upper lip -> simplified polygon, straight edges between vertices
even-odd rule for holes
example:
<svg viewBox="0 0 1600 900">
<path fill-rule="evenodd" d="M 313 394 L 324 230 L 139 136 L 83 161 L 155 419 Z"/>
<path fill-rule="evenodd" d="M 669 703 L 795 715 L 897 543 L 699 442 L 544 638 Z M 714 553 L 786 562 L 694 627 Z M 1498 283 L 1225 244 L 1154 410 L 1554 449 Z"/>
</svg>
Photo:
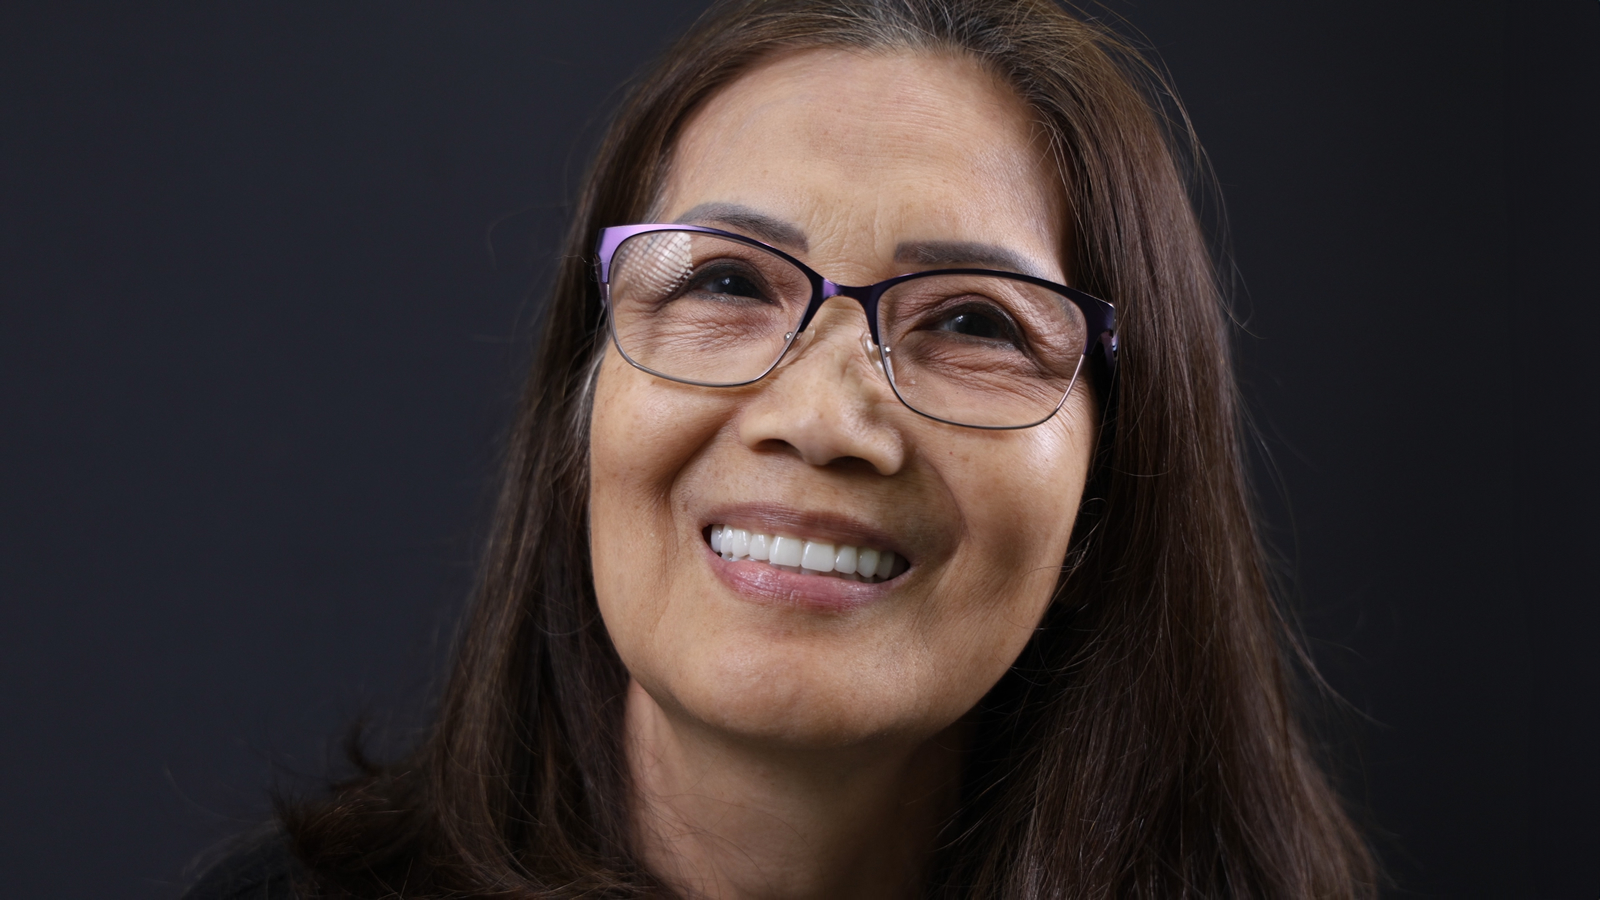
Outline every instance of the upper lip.
<svg viewBox="0 0 1600 900">
<path fill-rule="evenodd" d="M 810 511 L 769 503 L 739 503 L 714 507 L 707 515 L 701 528 L 719 524 L 770 534 L 793 536 L 799 538 L 892 551 L 910 563 L 914 560 L 901 542 L 884 530 L 861 519 L 829 511 Z"/>
</svg>

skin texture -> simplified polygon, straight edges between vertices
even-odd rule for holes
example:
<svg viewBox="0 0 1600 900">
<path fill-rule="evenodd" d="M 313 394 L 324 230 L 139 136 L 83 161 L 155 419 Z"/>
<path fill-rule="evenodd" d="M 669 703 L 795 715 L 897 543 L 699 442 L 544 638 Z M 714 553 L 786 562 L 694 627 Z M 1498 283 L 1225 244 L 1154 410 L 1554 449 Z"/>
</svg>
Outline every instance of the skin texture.
<svg viewBox="0 0 1600 900">
<path fill-rule="evenodd" d="M 1027 430 L 982 432 L 917 416 L 895 398 L 865 341 L 866 321 L 855 302 L 834 297 L 773 373 L 749 387 L 712 389 L 674 383 L 640 372 L 609 348 L 598 375 L 591 438 L 591 535 L 597 596 L 607 629 L 632 677 L 625 728 L 636 789 L 636 836 L 647 864 L 688 893 L 727 897 L 894 896 L 913 891 L 935 830 L 955 802 L 964 716 L 1012 664 L 1044 613 L 1065 555 L 1094 444 L 1095 404 L 1082 379 L 1055 418 Z M 785 248 L 837 283 L 862 284 L 925 267 L 896 249 L 906 242 L 977 242 L 1013 252 L 1037 275 L 1071 284 L 1063 263 L 1068 216 L 1056 168 L 1020 100 L 972 61 L 948 56 L 812 50 L 770 59 L 709 99 L 683 130 L 660 207 L 667 222 L 708 204 L 737 204 L 793 226 L 806 243 Z M 861 602 L 835 607 L 808 601 L 805 591 L 750 593 L 717 572 L 721 561 L 706 546 L 704 529 L 731 516 L 744 526 L 826 540 L 853 526 L 880 534 L 911 562 L 910 570 Z M 694 222 L 751 234 L 748 226 L 696 216 Z"/>
</svg>

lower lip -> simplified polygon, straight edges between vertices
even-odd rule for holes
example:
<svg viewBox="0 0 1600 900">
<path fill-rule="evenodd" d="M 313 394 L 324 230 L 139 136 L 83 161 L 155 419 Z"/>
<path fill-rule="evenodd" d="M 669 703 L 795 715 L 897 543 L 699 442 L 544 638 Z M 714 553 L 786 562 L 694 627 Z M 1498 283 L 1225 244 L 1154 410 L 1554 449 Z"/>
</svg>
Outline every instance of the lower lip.
<svg viewBox="0 0 1600 900">
<path fill-rule="evenodd" d="M 730 561 L 713 552 L 709 546 L 702 544 L 709 563 L 721 581 L 744 599 L 760 603 L 802 608 L 822 612 L 848 612 L 868 605 L 887 597 L 904 574 L 886 581 L 868 584 L 825 575 L 812 575 L 789 572 L 760 561 L 746 560 Z"/>
</svg>

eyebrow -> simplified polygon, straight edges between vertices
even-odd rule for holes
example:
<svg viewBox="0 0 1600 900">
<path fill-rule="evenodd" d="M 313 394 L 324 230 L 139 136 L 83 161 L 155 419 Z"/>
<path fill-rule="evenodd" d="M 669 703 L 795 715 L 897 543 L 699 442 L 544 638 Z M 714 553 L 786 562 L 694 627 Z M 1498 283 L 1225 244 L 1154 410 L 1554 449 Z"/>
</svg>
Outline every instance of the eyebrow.
<svg viewBox="0 0 1600 900">
<path fill-rule="evenodd" d="M 1036 266 L 1019 254 L 1004 247 L 979 242 L 930 240 L 903 242 L 897 245 L 894 258 L 897 263 L 937 267 L 970 267 L 995 269 L 1044 278 Z"/>
<path fill-rule="evenodd" d="M 1020 254 L 998 245 L 966 241 L 923 240 L 902 242 L 896 246 L 894 257 L 896 263 L 934 267 L 964 267 L 987 268 L 1043 277 L 1038 268 Z M 803 254 L 809 249 L 805 234 L 798 226 L 744 205 L 726 202 L 707 202 L 694 207 L 678 218 L 675 223 L 721 226 Z"/>
<path fill-rule="evenodd" d="M 678 218 L 675 224 L 720 225 L 773 244 L 804 253 L 808 250 L 808 242 L 802 230 L 793 224 L 739 204 L 720 202 L 708 202 L 696 206 Z"/>
</svg>

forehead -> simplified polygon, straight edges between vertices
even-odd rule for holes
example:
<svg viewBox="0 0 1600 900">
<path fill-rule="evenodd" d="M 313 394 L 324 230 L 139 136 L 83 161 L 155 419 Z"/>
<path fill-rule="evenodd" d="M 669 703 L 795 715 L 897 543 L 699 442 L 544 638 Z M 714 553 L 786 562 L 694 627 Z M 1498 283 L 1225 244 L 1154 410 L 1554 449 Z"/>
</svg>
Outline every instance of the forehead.
<svg viewBox="0 0 1600 900">
<path fill-rule="evenodd" d="M 766 61 L 717 93 L 690 117 L 678 141 L 662 202 L 669 219 L 705 202 L 740 204 L 795 224 L 807 236 L 813 256 L 884 254 L 899 240 L 949 240 L 999 243 L 1037 261 L 1040 269 L 1059 276 L 1065 206 L 1060 179 L 1047 142 L 1028 109 L 1010 89 L 970 59 L 954 55 L 904 52 L 874 53 L 827 49 L 795 52 Z"/>
</svg>

